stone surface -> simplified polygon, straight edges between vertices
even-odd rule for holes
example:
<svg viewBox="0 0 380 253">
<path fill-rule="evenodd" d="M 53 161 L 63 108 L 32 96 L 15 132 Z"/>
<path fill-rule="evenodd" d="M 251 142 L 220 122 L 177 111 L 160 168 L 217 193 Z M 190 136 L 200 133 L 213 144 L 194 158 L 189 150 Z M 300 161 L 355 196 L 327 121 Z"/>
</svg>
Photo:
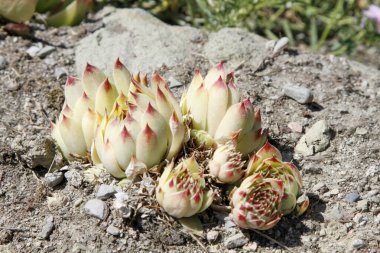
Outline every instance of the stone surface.
<svg viewBox="0 0 380 253">
<path fill-rule="evenodd" d="M 106 199 L 110 197 L 116 193 L 114 186 L 109 185 L 105 184 L 101 184 L 96 194 L 96 198 L 101 199 Z"/>
<path fill-rule="evenodd" d="M 224 244 L 224 246 L 228 249 L 230 249 L 239 248 L 243 246 L 249 242 L 249 240 L 242 232 L 238 233 L 225 239 Z"/>
<path fill-rule="evenodd" d="M 356 192 L 352 192 L 350 193 L 345 196 L 345 200 L 349 203 L 352 203 L 357 201 L 360 197 L 360 195 Z"/>
<path fill-rule="evenodd" d="M 36 53 L 36 57 L 37 56 L 41 58 L 43 58 L 47 56 L 51 53 L 56 50 L 56 48 L 52 46 L 48 46 L 50 45 L 46 46 L 45 46 L 40 50 Z"/>
<path fill-rule="evenodd" d="M 111 226 L 108 226 L 106 232 L 107 230 L 107 233 L 112 235 L 115 236 L 119 236 L 120 234 L 120 230 L 114 226 L 113 225 L 109 225 Z"/>
<path fill-rule="evenodd" d="M 213 231 L 209 231 L 206 236 L 207 240 L 209 243 L 213 243 L 217 242 L 217 241 L 219 238 L 220 233 L 218 231 L 212 230 Z"/>
<path fill-rule="evenodd" d="M 362 248 L 366 246 L 366 242 L 364 240 L 360 239 L 355 239 L 351 242 L 353 243 L 351 244 L 354 249 L 358 249 Z"/>
<path fill-rule="evenodd" d="M 81 185 L 83 181 L 83 177 L 79 172 L 74 169 L 69 169 L 64 175 L 64 176 L 69 183 L 71 185 L 75 187 L 79 187 Z"/>
<path fill-rule="evenodd" d="M 46 173 L 44 177 L 46 184 L 50 187 L 54 187 L 58 185 L 62 182 L 64 177 L 62 172 L 55 172 L 51 173 Z"/>
<path fill-rule="evenodd" d="M 244 62 L 257 67 L 265 57 L 265 44 L 266 40 L 261 37 L 238 28 L 225 28 L 217 32 L 207 34 L 195 28 L 187 27 L 170 26 L 155 18 L 151 14 L 139 9 L 120 9 L 104 19 L 105 27 L 82 39 L 76 48 L 76 67 L 78 74 L 82 73 L 87 61 L 105 70 L 110 74 L 114 63 L 118 56 L 132 72 L 140 71 L 148 73 L 165 66 L 169 68 L 193 61 L 200 55 L 214 63 L 224 60 L 228 60 L 233 68 Z"/>
<path fill-rule="evenodd" d="M 357 202 L 357 208 L 362 211 L 368 211 L 368 207 L 369 203 L 367 202 L 370 202 L 366 199 L 362 200 L 361 200 Z"/>
<path fill-rule="evenodd" d="M 302 104 L 311 103 L 313 99 L 313 94 L 311 90 L 305 87 L 298 86 L 292 85 L 287 85 L 284 87 L 284 91 L 285 95 L 293 99 L 299 103 Z"/>
<path fill-rule="evenodd" d="M 54 228 L 54 217 L 51 215 L 45 219 L 44 224 L 39 235 L 40 238 L 43 239 L 48 239 Z"/>
<path fill-rule="evenodd" d="M 320 120 L 314 124 L 311 128 L 306 131 L 305 135 L 303 135 L 295 147 L 295 151 L 305 156 L 309 156 L 314 154 L 318 152 L 324 151 L 329 145 L 331 137 L 331 133 L 330 128 L 326 120 Z"/>
<path fill-rule="evenodd" d="M 101 200 L 97 199 L 92 199 L 88 201 L 87 201 L 85 205 L 84 209 L 87 214 L 95 217 L 101 220 L 104 220 L 108 215 L 108 213 L 109 211 L 107 206 L 106 203 Z"/>
<path fill-rule="evenodd" d="M 5 69 L 7 65 L 7 61 L 4 56 L 1 56 L 0 54 L 0 70 L 1 70 Z"/>
</svg>

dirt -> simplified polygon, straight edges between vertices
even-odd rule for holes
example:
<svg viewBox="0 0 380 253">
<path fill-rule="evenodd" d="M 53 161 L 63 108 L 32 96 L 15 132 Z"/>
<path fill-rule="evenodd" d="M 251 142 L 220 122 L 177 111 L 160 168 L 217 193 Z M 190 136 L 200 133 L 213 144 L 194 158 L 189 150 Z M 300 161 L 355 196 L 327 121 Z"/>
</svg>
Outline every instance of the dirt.
<svg viewBox="0 0 380 253">
<path fill-rule="evenodd" d="M 279 148 L 287 161 L 292 160 L 303 173 L 304 189 L 311 201 L 310 207 L 306 214 L 300 217 L 293 215 L 286 216 L 274 229 L 264 232 L 272 241 L 252 231 L 243 231 L 249 241 L 244 247 L 228 250 L 224 245 L 225 240 L 239 229 L 228 227 L 225 221 L 226 215 L 210 210 L 201 215 L 205 228 L 205 235 L 210 230 L 219 232 L 219 241 L 210 244 L 205 238 L 199 238 L 199 243 L 181 229 L 180 225 L 173 219 L 163 215 L 156 206 L 148 206 L 149 212 L 136 212 L 131 219 L 123 219 L 112 211 L 103 222 L 84 213 L 84 203 L 95 196 L 97 187 L 85 182 L 75 186 L 66 180 L 54 189 L 43 185 L 43 178 L 49 168 L 48 164 L 55 160 L 54 168 L 64 166 L 52 149 L 50 135 L 50 121 L 55 119 L 63 103 L 63 87 L 66 75 L 61 72 L 74 73 L 74 46 L 81 38 L 101 27 L 101 21 L 85 23 L 73 28 L 46 28 L 41 25 L 31 24 L 31 35 L 26 37 L 10 35 L 3 31 L 0 32 L 0 55 L 6 59 L 5 69 L 0 70 L 0 215 L 0 252 L 203 252 L 201 244 L 212 252 L 242 252 L 255 251 L 266 252 L 282 252 L 284 245 L 294 252 L 340 252 L 352 250 L 377 253 L 380 248 L 379 217 L 380 197 L 378 191 L 374 196 L 366 197 L 371 190 L 380 190 L 379 145 L 380 130 L 379 125 L 379 82 L 368 81 L 367 77 L 352 68 L 346 59 L 304 53 L 289 49 L 258 71 L 243 64 L 235 71 L 239 87 L 244 95 L 252 98 L 256 106 L 261 108 L 264 126 L 270 128 L 270 142 Z M 294 153 L 294 147 L 302 134 L 292 132 L 287 125 L 291 122 L 301 122 L 304 131 L 320 119 L 326 119 L 331 126 L 333 137 L 327 150 L 310 157 L 300 157 Z M 313 104 L 302 105 L 282 95 L 281 88 L 286 83 L 300 84 L 313 90 L 315 99 Z M 45 45 L 53 45 L 56 50 L 44 58 L 30 57 L 26 51 L 38 41 Z M 38 238 L 49 214 L 54 216 L 54 229 L 47 239 Z M 358 192 L 361 200 L 368 200 L 368 208 L 360 209 L 359 202 L 348 203 L 344 196 L 353 191 Z M 181 66 L 176 77 L 181 83 L 189 83 L 192 69 Z M 110 235 L 105 231 L 111 223 L 122 231 L 118 236 Z M 353 249 L 354 239 L 362 239 L 366 244 L 360 249 Z M 203 63 L 201 58 L 197 64 L 204 74 L 211 64 Z M 356 222 L 354 218 L 360 213 L 366 222 Z M 74 168 L 81 174 L 84 168 L 82 164 Z M 320 189 L 314 190 L 318 183 L 325 184 Z M 114 199 L 107 199 L 107 203 L 110 208 Z M 326 194 L 337 188 L 338 194 Z M 180 87 L 175 89 L 176 95 L 184 88 Z M 59 200 L 54 204 L 50 204 L 53 198 Z"/>
</svg>

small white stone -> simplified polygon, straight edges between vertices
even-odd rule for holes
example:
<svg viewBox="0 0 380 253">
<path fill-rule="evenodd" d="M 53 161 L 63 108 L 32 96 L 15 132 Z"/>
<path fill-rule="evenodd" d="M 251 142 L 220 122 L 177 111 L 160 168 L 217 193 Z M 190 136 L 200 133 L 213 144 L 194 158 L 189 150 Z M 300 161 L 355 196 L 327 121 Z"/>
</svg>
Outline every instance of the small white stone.
<svg viewBox="0 0 380 253">
<path fill-rule="evenodd" d="M 311 103 L 313 100 L 313 94 L 311 90 L 305 87 L 298 86 L 292 85 L 287 85 L 284 87 L 284 91 L 285 95 L 293 99 L 298 102 L 298 103 L 303 104 Z"/>
</svg>

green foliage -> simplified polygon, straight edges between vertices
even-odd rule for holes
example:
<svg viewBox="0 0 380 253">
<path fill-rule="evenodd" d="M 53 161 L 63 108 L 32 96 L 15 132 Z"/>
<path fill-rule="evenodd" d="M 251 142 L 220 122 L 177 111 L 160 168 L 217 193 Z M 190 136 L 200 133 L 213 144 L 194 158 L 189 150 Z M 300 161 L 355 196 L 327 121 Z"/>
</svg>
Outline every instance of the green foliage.
<svg viewBox="0 0 380 253">
<path fill-rule="evenodd" d="M 215 30 L 225 27 L 241 27 L 257 33 L 271 39 L 277 39 L 283 36 L 287 36 L 292 46 L 306 44 L 315 52 L 322 50 L 335 54 L 352 53 L 359 44 L 363 44 L 367 46 L 379 45 L 380 37 L 376 32 L 376 24 L 372 21 L 368 20 L 362 28 L 363 12 L 368 6 L 367 0 L 295 0 L 291 1 L 277 0 L 171 0 L 156 1 L 140 0 L 135 1 L 119 0 L 118 3 L 145 8 L 160 18 L 168 22 L 181 25 L 188 24 L 210 30 Z M 380 4 L 380 0 L 375 0 L 373 4 Z"/>
</svg>

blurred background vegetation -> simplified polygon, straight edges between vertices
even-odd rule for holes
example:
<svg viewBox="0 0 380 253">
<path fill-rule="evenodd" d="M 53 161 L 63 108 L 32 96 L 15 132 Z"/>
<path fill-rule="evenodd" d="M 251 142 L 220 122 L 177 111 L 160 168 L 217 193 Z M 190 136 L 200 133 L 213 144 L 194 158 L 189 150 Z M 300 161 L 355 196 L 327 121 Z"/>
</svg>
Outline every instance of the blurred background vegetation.
<svg viewBox="0 0 380 253">
<path fill-rule="evenodd" d="M 287 36 L 291 46 L 297 46 L 306 47 L 315 52 L 331 53 L 337 55 L 357 53 L 357 48 L 380 47 L 380 36 L 377 32 L 376 21 L 365 19 L 363 12 L 371 4 L 380 5 L 380 0 L 371 1 L 363 0 L 297 0 L 293 1 L 275 0 L 165 0 L 161 1 L 147 0 L 97 0 L 95 8 L 100 8 L 104 5 L 111 3 L 120 7 L 139 7 L 149 11 L 167 23 L 179 25 L 189 25 L 213 31 L 225 27 L 241 27 L 271 39 L 277 39 L 283 36 Z"/>
</svg>

